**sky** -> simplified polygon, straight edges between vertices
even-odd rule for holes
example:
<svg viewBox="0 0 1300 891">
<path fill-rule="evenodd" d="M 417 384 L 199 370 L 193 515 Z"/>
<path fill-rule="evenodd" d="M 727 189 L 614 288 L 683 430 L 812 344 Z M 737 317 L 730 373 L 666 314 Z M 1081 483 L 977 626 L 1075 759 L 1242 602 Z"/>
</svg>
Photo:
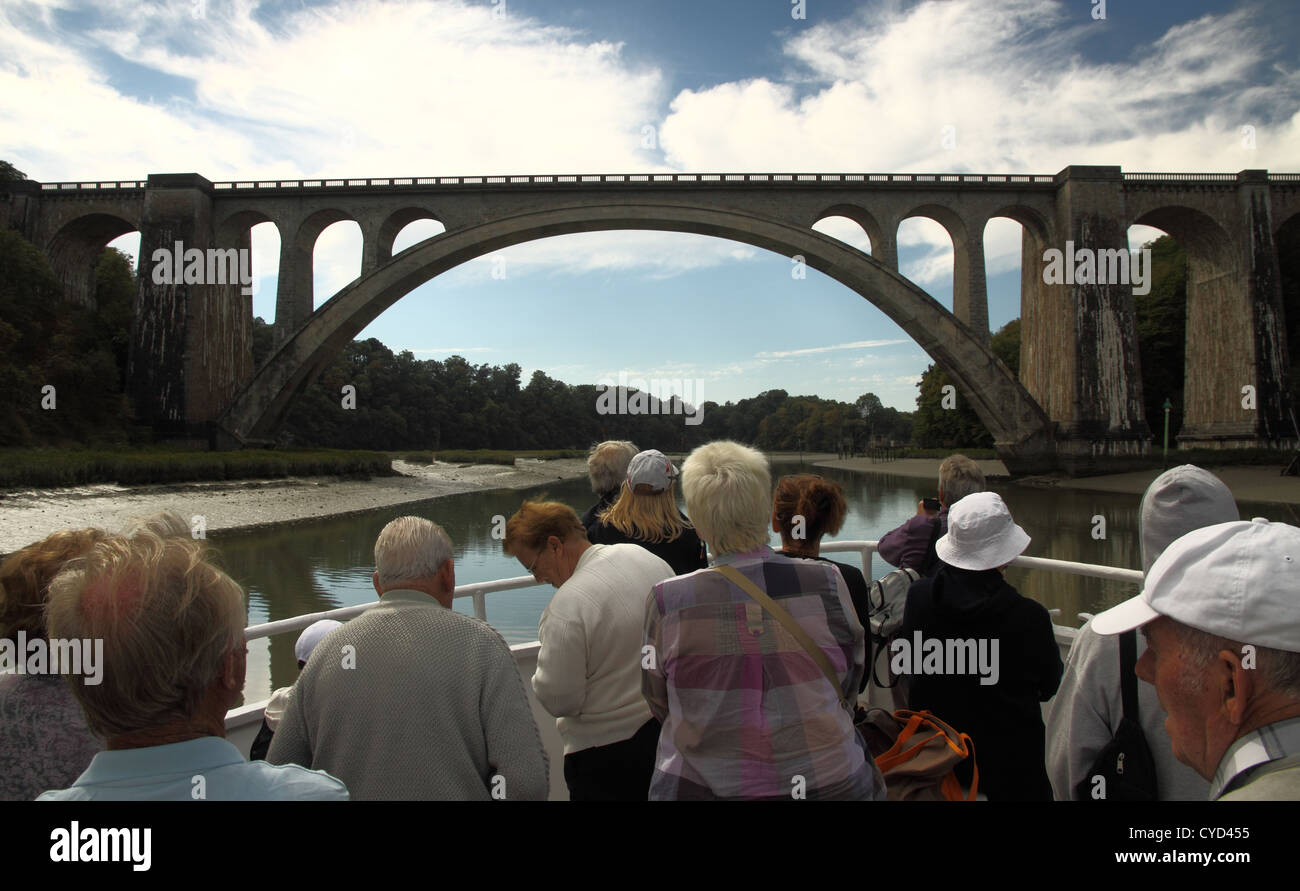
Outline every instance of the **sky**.
<svg viewBox="0 0 1300 891">
<path fill-rule="evenodd" d="M 593 0 L 230 1 L 218 0 L 0 0 L 0 156 L 37 181 L 145 179 L 151 173 L 197 172 L 210 180 L 641 172 L 884 172 L 1053 174 L 1072 164 L 1120 165 L 1127 171 L 1300 171 L 1300 6 L 1285 0 L 1246 2 L 1127 0 L 872 0 Z M 701 398 L 725 403 L 777 388 L 851 402 L 868 391 L 900 410 L 911 410 L 928 357 L 901 329 L 859 295 L 814 270 L 794 279 L 790 258 L 727 240 L 683 234 L 634 231 L 562 236 L 516 246 L 462 265 L 413 290 L 361 333 L 424 359 L 460 354 L 475 364 L 521 364 L 524 384 L 535 368 L 574 385 L 627 378 L 693 380 Z M 913 217 L 899 226 L 900 271 L 951 309 L 953 245 L 938 222 Z M 1019 316 L 1020 225 L 996 218 L 984 230 L 991 330 Z M 316 306 L 360 274 L 361 240 L 356 224 L 346 220 L 322 232 L 313 256 Z M 267 223 L 253 229 L 254 314 L 274 320 L 279 234 Z M 831 217 L 814 228 L 869 252 L 871 244 L 856 223 Z M 441 232 L 440 225 L 420 220 L 400 234 L 396 251 Z M 1134 249 L 1160 232 L 1135 226 L 1128 235 Z M 134 255 L 140 239 L 133 233 L 112 243 Z"/>
</svg>

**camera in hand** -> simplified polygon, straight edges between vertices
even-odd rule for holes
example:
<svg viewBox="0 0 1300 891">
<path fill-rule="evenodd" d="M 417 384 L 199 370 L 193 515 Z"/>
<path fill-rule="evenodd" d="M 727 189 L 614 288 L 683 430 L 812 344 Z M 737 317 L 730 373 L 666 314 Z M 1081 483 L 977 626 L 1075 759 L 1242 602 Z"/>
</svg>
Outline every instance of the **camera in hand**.
<svg viewBox="0 0 1300 891">
<path fill-rule="evenodd" d="M 923 503 L 924 509 L 928 511 L 941 511 L 941 502 L 936 498 L 924 498 Z"/>
</svg>

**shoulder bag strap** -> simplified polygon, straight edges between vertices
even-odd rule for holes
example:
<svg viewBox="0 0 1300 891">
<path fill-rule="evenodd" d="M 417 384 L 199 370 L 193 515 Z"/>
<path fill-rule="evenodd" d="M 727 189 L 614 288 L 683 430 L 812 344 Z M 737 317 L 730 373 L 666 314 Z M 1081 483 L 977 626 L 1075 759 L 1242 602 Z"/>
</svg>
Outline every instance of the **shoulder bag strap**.
<svg viewBox="0 0 1300 891">
<path fill-rule="evenodd" d="M 809 655 L 819 667 L 836 692 L 842 707 L 851 712 L 852 706 L 843 694 L 840 683 L 826 654 L 808 635 L 791 615 L 757 586 L 731 565 L 713 567 L 748 594 L 784 626 Z"/>
<path fill-rule="evenodd" d="M 1136 629 L 1121 633 L 1119 642 L 1120 648 L 1121 683 L 1123 716 L 1136 724 L 1139 719 L 1137 680 L 1135 671 L 1136 657 Z"/>
</svg>

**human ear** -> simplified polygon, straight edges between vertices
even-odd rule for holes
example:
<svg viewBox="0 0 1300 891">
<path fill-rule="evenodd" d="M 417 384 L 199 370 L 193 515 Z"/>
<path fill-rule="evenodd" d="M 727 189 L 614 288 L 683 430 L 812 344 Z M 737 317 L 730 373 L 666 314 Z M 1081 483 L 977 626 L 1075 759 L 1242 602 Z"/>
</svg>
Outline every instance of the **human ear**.
<svg viewBox="0 0 1300 891">
<path fill-rule="evenodd" d="M 1212 674 L 1225 719 L 1235 726 L 1240 726 L 1244 721 L 1247 709 L 1253 696 L 1255 683 L 1254 670 L 1244 667 L 1240 655 L 1227 648 L 1218 652 L 1211 664 Z"/>
</svg>

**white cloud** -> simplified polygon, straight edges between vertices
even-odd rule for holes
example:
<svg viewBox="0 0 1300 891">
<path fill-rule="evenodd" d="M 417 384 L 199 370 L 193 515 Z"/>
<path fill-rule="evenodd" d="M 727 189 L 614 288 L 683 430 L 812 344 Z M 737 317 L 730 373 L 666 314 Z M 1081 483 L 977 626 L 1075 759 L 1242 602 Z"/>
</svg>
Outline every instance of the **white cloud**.
<svg viewBox="0 0 1300 891">
<path fill-rule="evenodd" d="M 906 343 L 910 343 L 910 340 L 902 339 L 894 339 L 892 340 L 870 340 L 786 351 L 760 352 L 754 358 L 767 359 L 786 358 L 842 350 L 871 348 Z"/>
<path fill-rule="evenodd" d="M 866 253 L 871 253 L 870 239 L 859 224 L 845 217 L 833 216 L 818 221 L 812 228 L 817 231 L 842 241 Z"/>
<path fill-rule="evenodd" d="M 661 143 L 671 166 L 685 170 L 1054 173 L 1071 164 L 1118 164 L 1131 171 L 1234 171 L 1248 167 L 1290 170 L 1300 155 L 1300 72 L 1265 65 L 1287 49 L 1269 41 L 1268 19 L 1249 7 L 1180 24 L 1123 62 L 1091 62 L 1081 54 L 1086 42 L 1103 40 L 1108 23 L 1069 24 L 1065 5 L 1055 0 L 947 0 L 910 6 L 873 6 L 846 20 L 812 25 L 789 40 L 786 53 L 805 69 L 811 88 L 803 91 L 763 78 L 680 92 L 661 130 Z M 986 262 L 993 271 L 1009 268 L 1020 245 L 1008 232 L 986 245 Z M 929 257 L 905 272 L 923 284 L 934 279 L 942 258 Z M 913 242 L 951 248 L 948 237 L 936 224 Z M 1256 149 L 1244 148 L 1239 130 L 1245 123 L 1256 127 Z"/>
<path fill-rule="evenodd" d="M 213 179 L 332 176 L 658 170 L 1055 172 L 1069 164 L 1121 164 L 1128 170 L 1288 169 L 1300 155 L 1300 76 L 1253 6 L 1188 21 L 1118 61 L 1092 62 L 1082 52 L 1121 24 L 1080 21 L 1061 0 L 961 0 L 863 5 L 852 17 L 796 28 L 784 45 L 793 71 L 668 93 L 669 78 L 656 64 L 630 61 L 622 46 L 521 16 L 493 17 L 490 5 L 459 0 L 343 0 L 309 8 L 209 2 L 197 21 L 190 2 L 46 0 L 0 6 L 0 121 L 6 133 L 6 157 L 36 179 L 140 178 L 151 172 L 195 170 Z M 762 252 L 733 242 L 667 233 L 586 233 L 522 245 L 503 252 L 511 275 L 539 271 L 635 273 L 652 277 L 751 260 Z M 938 223 L 900 228 L 900 247 L 924 249 L 904 260 L 902 272 L 924 286 L 951 280 L 951 242 Z M 322 237 L 318 294 L 326 296 L 355 277 L 359 264 L 354 247 Z M 194 95 L 133 96 L 101 60 L 111 53 L 148 73 L 149 69 Z M 991 225 L 985 236 L 986 270 L 992 275 L 1019 264 L 1019 229 Z M 868 251 L 870 243 L 855 223 L 832 218 L 814 228 Z M 91 32 L 59 31 L 88 10 L 106 24 Z M 663 157 L 641 148 L 642 127 L 654 125 Z M 486 258 L 459 270 L 467 280 L 491 277 Z M 1240 128 L 1254 126 L 1254 149 L 1243 144 Z M 274 266 L 254 278 L 274 282 Z"/>
<path fill-rule="evenodd" d="M 574 274 L 601 272 L 639 272 L 651 278 L 665 278 L 702 268 L 754 260 L 766 253 L 725 239 L 681 233 L 640 230 L 572 233 L 519 244 L 463 264 L 445 279 L 450 284 L 491 280 L 495 263 L 498 276 L 512 277 L 543 272 Z"/>
</svg>

